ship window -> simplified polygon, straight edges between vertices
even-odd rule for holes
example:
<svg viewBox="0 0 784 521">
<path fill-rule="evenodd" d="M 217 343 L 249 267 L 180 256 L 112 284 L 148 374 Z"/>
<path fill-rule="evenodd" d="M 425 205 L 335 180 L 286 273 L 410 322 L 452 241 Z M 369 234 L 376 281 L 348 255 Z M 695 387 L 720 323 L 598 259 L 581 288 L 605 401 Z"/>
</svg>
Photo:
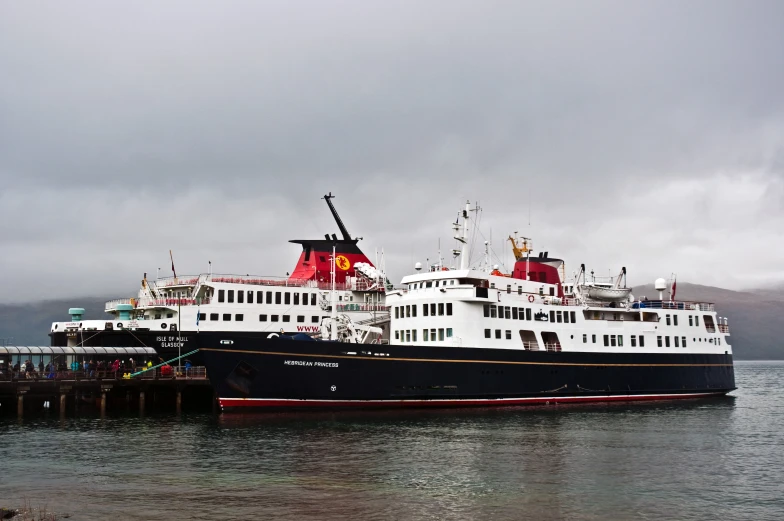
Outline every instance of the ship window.
<svg viewBox="0 0 784 521">
<path fill-rule="evenodd" d="M 203 321 L 206 320 L 206 313 L 199 313 L 199 321 Z"/>
<path fill-rule="evenodd" d="M 453 335 L 453 329 L 451 328 L 446 328 L 446 336 L 447 338 L 451 338 Z"/>
<path fill-rule="evenodd" d="M 669 326 L 671 325 L 671 317 L 668 313 L 666 316 L 666 325 Z"/>
<path fill-rule="evenodd" d="M 435 328 L 431 328 L 431 340 L 434 341 L 436 340 L 436 330 Z"/>
<path fill-rule="evenodd" d="M 500 329 L 496 329 L 495 332 L 495 337 L 496 339 L 500 339 L 502 338 L 501 331 Z"/>
<path fill-rule="evenodd" d="M 244 293 L 242 290 L 238 290 L 237 293 L 237 302 L 240 303 L 244 303 Z"/>
<path fill-rule="evenodd" d="M 550 310 L 549 315 L 549 321 L 550 323 L 554 323 L 555 321 L 555 312 L 554 310 Z"/>
<path fill-rule="evenodd" d="M 290 305 L 291 301 L 291 295 L 289 292 L 285 292 L 284 295 L 284 304 L 286 305 Z"/>
<path fill-rule="evenodd" d="M 522 293 L 522 286 L 518 286 L 517 291 L 520 296 Z"/>
<path fill-rule="evenodd" d="M 694 316 L 695 324 L 695 326 L 699 327 L 699 316 Z"/>
<path fill-rule="evenodd" d="M 679 337 L 675 336 L 674 339 L 674 347 L 680 347 L 679 344 Z"/>
<path fill-rule="evenodd" d="M 395 339 L 398 340 L 399 340 L 400 336 L 399 333 L 401 333 L 397 330 L 395 330 Z"/>
<path fill-rule="evenodd" d="M 406 305 L 405 308 L 405 315 L 406 317 L 410 317 L 411 315 L 411 309 L 410 311 L 411 306 L 410 305 Z"/>
<path fill-rule="evenodd" d="M 429 330 L 427 329 L 423 329 L 423 341 L 427 342 L 428 340 L 429 342 Z"/>
<path fill-rule="evenodd" d="M 428 288 L 432 287 L 432 282 L 428 281 L 430 282 L 426 282 L 426 288 Z"/>
<path fill-rule="evenodd" d="M 644 347 L 644 337 L 645 336 L 641 335 L 639 337 L 639 347 Z"/>
<path fill-rule="evenodd" d="M 412 331 L 412 341 L 415 342 L 417 341 L 417 330 L 415 329 L 413 330 Z"/>
<path fill-rule="evenodd" d="M 279 315 L 271 315 L 271 317 L 270 317 L 272 322 L 278 322 L 279 320 Z"/>
<path fill-rule="evenodd" d="M 486 329 L 484 330 L 485 334 L 485 338 L 491 338 L 491 329 Z"/>
<path fill-rule="evenodd" d="M 693 326 L 693 316 L 691 315 L 689 315 L 689 326 Z"/>
<path fill-rule="evenodd" d="M 512 319 L 517 320 L 518 318 L 518 308 L 515 307 L 511 309 L 512 315 Z"/>
<path fill-rule="evenodd" d="M 224 316 L 222 317 L 223 321 L 231 321 L 231 314 L 227 313 L 222 315 Z"/>
<path fill-rule="evenodd" d="M 225 300 L 225 290 L 221 289 L 219 289 L 218 294 L 218 301 L 219 303 L 223 303 Z"/>
<path fill-rule="evenodd" d="M 495 289 L 495 283 L 491 283 L 490 286 L 491 289 Z"/>
<path fill-rule="evenodd" d="M 156 319 L 161 319 L 161 315 L 160 313 L 156 313 L 154 317 Z"/>
<path fill-rule="evenodd" d="M 446 306 L 446 315 L 451 316 L 453 313 L 452 303 L 447 303 Z"/>
<path fill-rule="evenodd" d="M 507 294 L 510 294 L 511 292 L 511 285 L 507 285 Z"/>
<path fill-rule="evenodd" d="M 554 296 L 555 294 L 555 288 L 550 286 L 549 291 L 550 296 Z"/>
<path fill-rule="evenodd" d="M 604 346 L 609 346 L 609 337 L 608 335 L 604 335 L 603 337 L 604 341 Z"/>
<path fill-rule="evenodd" d="M 525 319 L 529 321 L 532 319 L 532 313 L 530 308 L 526 308 Z"/>
<path fill-rule="evenodd" d="M 542 296 L 544 295 L 544 289 L 545 288 L 541 287 L 539 289 L 539 295 Z"/>
<path fill-rule="evenodd" d="M 429 314 L 429 308 L 428 304 L 423 304 L 423 316 L 428 316 Z M 484 306 L 487 307 L 487 305 Z"/>
<path fill-rule="evenodd" d="M 596 335 L 594 334 L 592 334 L 592 343 L 596 344 Z"/>
<path fill-rule="evenodd" d="M 235 321 L 243 321 L 244 319 L 244 314 L 235 314 Z"/>
<path fill-rule="evenodd" d="M 662 340 L 662 336 L 657 336 L 657 343 L 658 347 L 662 347 L 663 345 Z"/>
<path fill-rule="evenodd" d="M 280 291 L 276 291 L 275 294 L 275 304 L 280 304 Z"/>
<path fill-rule="evenodd" d="M 670 338 L 671 337 L 667 336 L 665 338 L 665 347 L 670 347 Z"/>
<path fill-rule="evenodd" d="M 564 323 L 569 323 L 569 313 L 568 311 L 564 311 L 563 314 L 563 319 Z"/>
<path fill-rule="evenodd" d="M 308 294 L 306 293 L 302 293 L 301 299 L 302 305 L 308 305 Z"/>
<path fill-rule="evenodd" d="M 267 315 L 265 314 L 260 314 L 259 317 L 259 321 L 262 322 L 266 322 L 267 320 Z"/>
<path fill-rule="evenodd" d="M 411 305 L 411 309 L 412 317 L 417 317 L 417 305 L 415 304 L 413 305 Z"/>
<path fill-rule="evenodd" d="M 436 316 L 436 305 L 437 304 L 434 303 L 430 304 L 430 316 Z"/>
<path fill-rule="evenodd" d="M 299 297 L 300 297 L 299 293 L 294 293 L 293 296 L 293 304 L 295 305 L 299 305 Z"/>
<path fill-rule="evenodd" d="M 443 341 L 445 338 L 445 332 L 444 328 L 439 328 L 438 331 L 439 337 L 438 337 L 440 341 Z"/>
<path fill-rule="evenodd" d="M 575 311 L 570 311 L 570 319 L 571 323 L 575 323 L 576 321 L 576 316 Z"/>
<path fill-rule="evenodd" d="M 507 340 L 511 340 L 512 338 L 511 330 L 507 330 L 506 329 L 505 334 Z"/>
<path fill-rule="evenodd" d="M 252 304 L 253 302 L 253 291 L 247 291 L 247 303 Z"/>
<path fill-rule="evenodd" d="M 674 326 L 678 326 L 678 317 L 677 315 L 673 315 L 673 324 Z"/>
<path fill-rule="evenodd" d="M 410 330 L 406 330 L 406 342 L 410 342 L 411 340 L 411 332 Z"/>
<path fill-rule="evenodd" d="M 444 314 L 444 305 L 443 303 L 439 303 L 438 306 L 438 314 L 439 316 L 443 316 Z"/>
<path fill-rule="evenodd" d="M 630 343 L 631 347 L 636 347 L 636 335 L 631 335 L 631 339 Z"/>
<path fill-rule="evenodd" d="M 228 295 L 227 302 L 229 303 L 233 303 L 234 301 L 234 290 L 228 290 Z"/>
<path fill-rule="evenodd" d="M 583 343 L 587 343 L 587 334 L 583 334 L 582 339 L 583 337 Z"/>
<path fill-rule="evenodd" d="M 292 318 L 288 315 L 282 315 L 282 321 L 285 322 L 290 322 L 290 318 Z"/>
<path fill-rule="evenodd" d="M 298 321 L 301 325 L 302 322 L 305 322 L 305 315 L 297 315 L 297 323 Z"/>
<path fill-rule="evenodd" d="M 616 335 L 610 335 L 610 343 L 611 347 L 616 347 Z"/>
<path fill-rule="evenodd" d="M 490 305 L 488 304 L 484 304 L 483 309 L 484 307 L 484 317 L 489 318 L 490 316 Z"/>
<path fill-rule="evenodd" d="M 317 316 L 312 316 L 311 318 L 311 322 L 314 323 L 318 323 L 319 321 L 319 317 Z"/>
<path fill-rule="evenodd" d="M 262 304 L 263 302 L 263 292 L 261 291 L 257 291 L 256 294 L 256 303 L 258 304 Z"/>
<path fill-rule="evenodd" d="M 682 339 L 682 347 L 687 347 L 687 341 L 685 336 L 683 336 Z"/>
<path fill-rule="evenodd" d="M 560 310 L 556 312 L 556 322 L 558 323 L 562 323 L 563 319 L 562 314 L 562 310 L 561 312 Z"/>
<path fill-rule="evenodd" d="M 504 308 L 504 318 L 507 319 L 511 319 L 511 308 L 507 306 L 505 307 Z"/>
<path fill-rule="evenodd" d="M 166 318 L 173 318 L 173 313 L 167 313 Z"/>
<path fill-rule="evenodd" d="M 272 304 L 272 293 L 271 291 L 267 291 L 266 294 L 266 304 Z"/>
<path fill-rule="evenodd" d="M 618 347 L 623 347 L 623 337 L 622 335 L 618 335 Z"/>
</svg>

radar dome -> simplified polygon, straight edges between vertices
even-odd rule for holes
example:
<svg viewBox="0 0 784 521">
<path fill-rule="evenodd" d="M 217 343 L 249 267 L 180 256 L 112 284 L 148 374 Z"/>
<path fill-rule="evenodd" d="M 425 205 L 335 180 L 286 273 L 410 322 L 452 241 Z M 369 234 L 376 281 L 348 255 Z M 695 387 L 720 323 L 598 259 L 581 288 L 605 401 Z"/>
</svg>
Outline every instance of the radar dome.
<svg viewBox="0 0 784 521">
<path fill-rule="evenodd" d="M 665 279 L 663 278 L 659 278 L 654 282 L 654 286 L 655 290 L 659 291 L 663 291 L 667 289 L 667 284 Z"/>
<path fill-rule="evenodd" d="M 421 262 L 417 262 L 416 264 L 415 262 L 415 270 L 420 271 L 422 269 L 422 265 Z"/>
</svg>

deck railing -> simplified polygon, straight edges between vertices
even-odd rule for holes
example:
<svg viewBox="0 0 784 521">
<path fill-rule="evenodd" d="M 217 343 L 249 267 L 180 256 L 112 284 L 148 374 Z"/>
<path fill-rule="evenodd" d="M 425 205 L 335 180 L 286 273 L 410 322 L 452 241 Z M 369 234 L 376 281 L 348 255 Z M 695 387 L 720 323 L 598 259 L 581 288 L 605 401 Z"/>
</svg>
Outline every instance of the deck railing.
<svg viewBox="0 0 784 521">
<path fill-rule="evenodd" d="M 22 371 L 0 371 L 0 381 L 9 381 L 18 380 L 33 381 L 96 380 L 123 380 L 124 374 L 129 374 L 134 371 L 129 368 L 115 372 L 111 370 L 92 370 L 88 372 L 83 370 L 75 371 L 70 370 L 45 372 L 33 371 L 28 372 Z M 164 368 L 162 367 L 142 373 L 132 379 L 154 380 L 163 379 L 207 379 L 206 368 L 202 366 L 194 366 L 187 369 L 183 366 Z"/>
<path fill-rule="evenodd" d="M 724 324 L 718 324 L 719 332 L 724 333 L 729 333 L 729 326 Z"/>
<path fill-rule="evenodd" d="M 211 303 L 209 298 L 127 298 L 123 299 L 116 299 L 106 302 L 105 307 L 105 312 L 116 311 L 119 304 L 129 304 L 134 306 L 134 308 L 155 307 L 168 307 L 173 308 L 179 306 L 190 306 L 203 304 L 205 305 Z"/>
</svg>

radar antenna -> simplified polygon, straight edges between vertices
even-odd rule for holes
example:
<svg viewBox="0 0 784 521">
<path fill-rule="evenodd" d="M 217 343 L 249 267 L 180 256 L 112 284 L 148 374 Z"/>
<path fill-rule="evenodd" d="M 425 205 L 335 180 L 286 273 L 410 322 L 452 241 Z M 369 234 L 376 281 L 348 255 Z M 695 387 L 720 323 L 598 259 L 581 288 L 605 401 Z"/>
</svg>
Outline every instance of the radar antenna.
<svg viewBox="0 0 784 521">
<path fill-rule="evenodd" d="M 335 197 L 330 193 L 322 198 L 327 201 L 327 203 L 332 214 L 336 222 L 343 237 L 347 241 L 352 241 L 351 237 L 349 233 L 338 214 L 334 206 L 330 200 Z"/>
</svg>

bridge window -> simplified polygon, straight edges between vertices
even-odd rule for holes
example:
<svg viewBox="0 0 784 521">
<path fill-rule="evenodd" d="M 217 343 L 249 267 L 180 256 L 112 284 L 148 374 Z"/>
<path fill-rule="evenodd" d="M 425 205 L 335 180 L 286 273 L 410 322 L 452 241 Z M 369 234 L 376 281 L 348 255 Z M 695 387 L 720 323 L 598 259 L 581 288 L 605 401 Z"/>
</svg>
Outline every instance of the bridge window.
<svg viewBox="0 0 784 521">
<path fill-rule="evenodd" d="M 636 335 L 631 335 L 631 338 L 630 343 L 631 347 L 636 347 Z"/>
<path fill-rule="evenodd" d="M 669 326 L 671 325 L 671 317 L 668 313 L 666 316 L 666 325 Z"/>
<path fill-rule="evenodd" d="M 411 317 L 411 307 L 410 305 L 406 305 L 405 308 L 406 317 Z"/>
<path fill-rule="evenodd" d="M 227 302 L 229 303 L 233 303 L 234 301 L 234 290 L 228 290 L 228 295 Z"/>
<path fill-rule="evenodd" d="M 438 330 L 439 336 L 439 340 L 442 341 L 445 339 L 445 332 L 444 328 L 439 328 Z"/>
<path fill-rule="evenodd" d="M 235 321 L 243 321 L 244 319 L 244 314 L 235 314 Z"/>
<path fill-rule="evenodd" d="M 611 347 L 616 347 L 616 335 L 610 335 L 610 341 Z"/>
<path fill-rule="evenodd" d="M 222 315 L 224 316 L 222 317 L 223 321 L 231 321 L 231 314 L 227 313 Z"/>
<path fill-rule="evenodd" d="M 512 315 L 512 319 L 517 320 L 518 318 L 518 308 L 515 307 L 511 309 Z"/>
<path fill-rule="evenodd" d="M 291 304 L 291 293 L 288 292 L 288 291 L 283 294 L 283 303 L 287 305 L 287 306 Z"/>
<path fill-rule="evenodd" d="M 275 304 L 281 304 L 282 299 L 281 298 L 281 292 L 275 292 Z"/>
<path fill-rule="evenodd" d="M 561 312 L 560 310 L 556 312 L 556 322 L 558 323 L 562 323 L 563 320 L 562 315 L 562 310 Z"/>
<path fill-rule="evenodd" d="M 257 291 L 256 294 L 256 303 L 258 304 L 262 304 L 263 302 L 263 292 L 261 291 Z"/>
<path fill-rule="evenodd" d="M 417 330 L 415 329 L 413 330 L 412 331 L 412 341 L 415 342 L 417 341 Z"/>
<path fill-rule="evenodd" d="M 490 305 L 490 318 L 497 318 L 497 306 L 495 305 Z"/>
<path fill-rule="evenodd" d="M 308 305 L 308 294 L 306 293 L 302 293 L 301 299 L 302 305 Z"/>
<path fill-rule="evenodd" d="M 267 314 L 260 314 L 259 317 L 259 321 L 262 322 L 266 322 L 268 317 L 267 318 Z"/>
<path fill-rule="evenodd" d="M 423 311 L 423 316 L 428 316 L 429 314 L 429 308 L 428 304 L 424 304 L 422 305 Z M 487 305 L 484 306 L 487 307 Z"/>
<path fill-rule="evenodd" d="M 570 315 L 571 323 L 576 323 L 576 316 L 575 311 L 570 311 Z"/>
<path fill-rule="evenodd" d="M 271 321 L 274 322 L 278 322 L 279 320 L 279 315 L 271 315 Z"/>
<path fill-rule="evenodd" d="M 173 318 L 173 313 L 167 313 L 166 318 Z"/>
<path fill-rule="evenodd" d="M 215 321 L 219 320 L 219 314 L 217 313 L 211 313 L 210 315 L 210 319 L 211 321 Z"/>
<path fill-rule="evenodd" d="M 522 286 L 518 286 L 517 291 L 520 296 L 522 293 Z"/>
<path fill-rule="evenodd" d="M 433 303 L 431 304 L 430 305 L 430 315 L 432 316 L 436 316 L 436 305 L 437 304 Z"/>
<path fill-rule="evenodd" d="M 682 340 L 682 347 L 687 347 L 687 341 L 685 336 L 683 336 L 681 340 Z"/>
<path fill-rule="evenodd" d="M 446 315 L 451 316 L 453 313 L 453 306 L 451 302 L 446 304 Z"/>
<path fill-rule="evenodd" d="M 317 294 L 315 293 L 313 293 L 311 294 L 310 305 L 315 306 L 316 304 L 316 300 Z"/>
<path fill-rule="evenodd" d="M 288 315 L 282 315 L 282 321 L 285 322 L 290 322 L 290 318 L 292 318 Z"/>
<path fill-rule="evenodd" d="M 272 293 L 271 291 L 267 291 L 266 294 L 266 304 L 272 304 Z"/>
<path fill-rule="evenodd" d="M 695 326 L 698 327 L 699 327 L 699 316 L 694 316 Z"/>
<path fill-rule="evenodd" d="M 689 315 L 689 326 L 693 326 L 693 316 L 691 315 Z"/>
<path fill-rule="evenodd" d="M 507 340 L 511 340 L 512 338 L 511 330 L 507 330 L 506 329 L 505 334 Z"/>
<path fill-rule="evenodd" d="M 645 336 L 641 335 L 639 337 L 639 347 L 644 347 L 644 337 Z"/>
<path fill-rule="evenodd" d="M 406 330 L 406 342 L 411 342 L 411 332 L 410 330 Z"/>
<path fill-rule="evenodd" d="M 604 346 L 609 347 L 609 335 L 605 335 L 603 336 L 604 342 Z"/>
<path fill-rule="evenodd" d="M 511 292 L 511 285 L 507 285 L 507 294 L 510 294 Z"/>
<path fill-rule="evenodd" d="M 295 305 L 299 305 L 299 293 L 294 293 L 293 296 L 293 304 Z"/>
<path fill-rule="evenodd" d="M 554 323 L 555 321 L 555 312 L 554 310 L 550 310 L 549 315 L 549 321 L 550 323 Z"/>
<path fill-rule="evenodd" d="M 218 301 L 219 303 L 223 303 L 225 300 L 225 290 L 221 289 L 219 289 L 218 292 Z"/>
<path fill-rule="evenodd" d="M 525 319 L 529 321 L 532 319 L 532 313 L 530 308 L 526 308 Z"/>
<path fill-rule="evenodd" d="M 434 341 L 436 340 L 436 330 L 435 328 L 431 328 L 431 340 Z"/>
<path fill-rule="evenodd" d="M 319 321 L 319 317 L 317 316 L 312 316 L 311 319 L 311 323 L 318 323 Z"/>
<path fill-rule="evenodd" d="M 568 311 L 564 311 L 563 313 L 563 317 L 564 323 L 569 323 L 569 313 Z"/>
<path fill-rule="evenodd" d="M 657 346 L 661 348 L 662 346 L 663 348 L 662 337 L 662 336 L 657 336 Z"/>
<path fill-rule="evenodd" d="M 489 318 L 490 316 L 490 305 L 488 304 L 484 304 L 483 308 L 484 310 L 484 317 Z"/>
<path fill-rule="evenodd" d="M 678 326 L 678 317 L 677 315 L 673 315 L 673 324 L 674 326 Z"/>
<path fill-rule="evenodd" d="M 253 302 L 253 291 L 247 291 L 247 302 L 248 304 L 252 304 Z"/>
<path fill-rule="evenodd" d="M 675 336 L 674 339 L 674 347 L 680 347 L 679 344 L 679 337 Z"/>
<path fill-rule="evenodd" d="M 238 290 L 237 293 L 237 302 L 240 303 L 244 303 L 244 293 L 242 290 Z"/>
<path fill-rule="evenodd" d="M 486 329 L 484 330 L 485 336 L 485 338 L 491 338 L 491 329 Z"/>
<path fill-rule="evenodd" d="M 411 309 L 412 317 L 417 317 L 417 305 L 415 304 L 413 305 L 411 305 Z"/>
<path fill-rule="evenodd" d="M 505 307 L 504 308 L 504 318 L 507 319 L 511 319 L 511 308 L 507 306 Z"/>
</svg>

